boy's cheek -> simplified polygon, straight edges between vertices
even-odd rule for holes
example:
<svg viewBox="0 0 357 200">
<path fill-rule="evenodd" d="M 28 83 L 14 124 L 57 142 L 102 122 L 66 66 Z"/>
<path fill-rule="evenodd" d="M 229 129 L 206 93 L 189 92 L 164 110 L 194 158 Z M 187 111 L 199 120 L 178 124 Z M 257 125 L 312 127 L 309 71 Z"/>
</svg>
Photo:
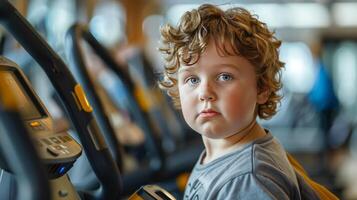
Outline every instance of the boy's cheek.
<svg viewBox="0 0 357 200">
<path fill-rule="evenodd" d="M 192 120 L 193 122 L 192 115 L 193 112 L 190 113 L 188 108 L 184 106 L 181 106 L 181 111 L 184 119 L 187 124 L 192 128 L 193 128 L 192 125 Z"/>
<path fill-rule="evenodd" d="M 190 116 L 193 115 L 194 115 L 194 111 L 196 110 L 192 100 L 190 100 L 190 97 L 186 96 L 185 97 L 183 93 L 183 96 L 180 96 L 181 109 L 182 113 L 184 116 L 186 121 L 189 120 Z"/>
</svg>

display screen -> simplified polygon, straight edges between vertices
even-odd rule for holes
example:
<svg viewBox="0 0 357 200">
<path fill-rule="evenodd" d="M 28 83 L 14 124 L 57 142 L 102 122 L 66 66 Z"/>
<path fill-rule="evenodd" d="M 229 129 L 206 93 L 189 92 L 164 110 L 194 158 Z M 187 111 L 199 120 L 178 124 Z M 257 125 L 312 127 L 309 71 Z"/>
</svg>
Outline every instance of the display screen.
<svg viewBox="0 0 357 200">
<path fill-rule="evenodd" d="M 22 117 L 27 120 L 40 118 L 42 117 L 41 113 L 27 93 L 28 93 L 24 88 L 19 80 L 16 76 L 13 71 L 6 71 L 0 70 L 0 84 L 4 84 L 3 87 L 7 89 L 6 93 L 12 94 L 14 98 L 14 100 Z"/>
</svg>

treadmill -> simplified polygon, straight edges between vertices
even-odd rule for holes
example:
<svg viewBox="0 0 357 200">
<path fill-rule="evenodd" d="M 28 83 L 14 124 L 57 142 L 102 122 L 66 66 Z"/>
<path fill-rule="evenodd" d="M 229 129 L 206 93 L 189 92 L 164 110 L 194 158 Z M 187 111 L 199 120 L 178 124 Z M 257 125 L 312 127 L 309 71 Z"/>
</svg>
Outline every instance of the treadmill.
<svg viewBox="0 0 357 200">
<path fill-rule="evenodd" d="M 54 132 L 53 127 L 53 120 L 41 101 L 32 88 L 26 77 L 18 66 L 13 62 L 4 57 L 0 57 L 0 79 L 1 87 L 6 88 L 7 93 L 12 93 L 14 103 L 20 112 L 24 126 L 30 134 L 40 158 L 46 169 L 51 187 L 52 193 L 51 192 L 52 199 L 80 199 L 76 191 L 70 182 L 66 173 L 73 165 L 76 160 L 82 153 L 81 146 L 66 132 Z M 6 164 L 2 163 L 0 167 L 5 170 L 11 172 L 10 168 Z"/>
<path fill-rule="evenodd" d="M 6 96 L 11 96 L 11 101 L 19 111 L 21 115 L 21 119 L 20 123 L 24 124 L 25 130 L 21 130 L 21 126 L 16 129 L 16 135 L 19 132 L 29 132 L 32 141 L 43 164 L 45 165 L 47 176 L 40 172 L 32 174 L 32 179 L 24 182 L 31 183 L 34 179 L 41 183 L 42 189 L 46 188 L 42 180 L 44 177 L 49 178 L 50 186 L 45 192 L 51 191 L 51 199 L 58 200 L 69 200 L 82 199 L 75 189 L 69 179 L 67 173 L 77 159 L 81 154 L 81 146 L 66 132 L 59 132 L 57 133 L 53 131 L 53 120 L 41 101 L 34 91 L 26 77 L 18 66 L 13 62 L 4 57 L 0 57 L 0 72 L 1 94 L 0 99 L 6 98 Z M 130 199 L 175 199 L 171 195 L 159 187 L 152 185 L 148 185 L 143 187 L 130 197 Z M 0 161 L 0 167 L 5 170 L 11 173 L 12 171 L 7 162 L 2 158 L 3 154 L 1 154 Z M 24 187 L 20 187 L 19 199 L 25 197 L 21 193 Z M 41 199 L 41 195 L 38 194 L 34 197 Z M 18 195 L 9 193 L 9 197 Z M 12 152 L 17 156 L 18 152 Z M 4 92 L 5 89 L 10 92 Z M 2 149 L 5 147 L 2 143 Z M 8 191 L 17 191 L 11 189 Z M 20 180 L 21 184 L 24 180 Z M 7 121 L 7 124 L 12 123 Z M 36 191 L 40 189 L 38 187 Z"/>
</svg>

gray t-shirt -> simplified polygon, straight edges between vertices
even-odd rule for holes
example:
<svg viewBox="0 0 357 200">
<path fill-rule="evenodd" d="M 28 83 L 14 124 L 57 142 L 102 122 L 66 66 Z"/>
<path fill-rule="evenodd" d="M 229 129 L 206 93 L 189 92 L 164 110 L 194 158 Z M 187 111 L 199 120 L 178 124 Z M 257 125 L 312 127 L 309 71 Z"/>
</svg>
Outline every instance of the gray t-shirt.
<svg viewBox="0 0 357 200">
<path fill-rule="evenodd" d="M 201 161 L 206 151 L 202 153 L 191 174 L 183 196 L 185 200 L 229 199 L 255 199 L 275 199 L 279 200 L 290 199 L 302 199 L 300 192 L 301 186 L 299 182 L 300 177 L 297 177 L 293 168 L 288 161 L 285 151 L 279 142 L 269 132 L 267 135 L 232 152 L 203 165 Z M 303 187 L 308 186 L 303 183 Z"/>
</svg>

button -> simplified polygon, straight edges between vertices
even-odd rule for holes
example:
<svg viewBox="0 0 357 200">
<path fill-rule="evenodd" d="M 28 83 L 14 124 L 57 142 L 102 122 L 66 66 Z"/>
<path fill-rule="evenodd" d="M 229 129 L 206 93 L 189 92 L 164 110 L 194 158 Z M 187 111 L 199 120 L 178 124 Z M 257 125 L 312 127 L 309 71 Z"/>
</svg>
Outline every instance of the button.
<svg viewBox="0 0 357 200">
<path fill-rule="evenodd" d="M 64 136 L 58 136 L 58 137 L 63 143 L 67 142 L 67 141 Z"/>
<path fill-rule="evenodd" d="M 61 141 L 54 137 L 51 137 L 50 140 L 55 143 L 58 144 L 62 143 L 61 142 Z"/>
<path fill-rule="evenodd" d="M 59 190 L 59 192 L 58 193 L 60 197 L 66 197 L 68 195 L 68 191 L 64 190 Z"/>
<path fill-rule="evenodd" d="M 40 122 L 36 121 L 32 122 L 30 122 L 30 126 L 32 127 L 36 127 L 41 126 Z"/>
<path fill-rule="evenodd" d="M 66 141 L 67 142 L 72 140 L 71 137 L 70 137 L 67 135 L 63 136 L 63 137 Z"/>
<path fill-rule="evenodd" d="M 56 157 L 59 155 L 59 152 L 56 150 L 50 147 L 53 147 L 51 146 L 46 148 L 47 152 L 48 152 L 52 155 Z"/>
<path fill-rule="evenodd" d="M 52 147 L 56 150 L 62 150 L 62 147 L 58 146 L 60 145 L 56 145 Z"/>
</svg>

